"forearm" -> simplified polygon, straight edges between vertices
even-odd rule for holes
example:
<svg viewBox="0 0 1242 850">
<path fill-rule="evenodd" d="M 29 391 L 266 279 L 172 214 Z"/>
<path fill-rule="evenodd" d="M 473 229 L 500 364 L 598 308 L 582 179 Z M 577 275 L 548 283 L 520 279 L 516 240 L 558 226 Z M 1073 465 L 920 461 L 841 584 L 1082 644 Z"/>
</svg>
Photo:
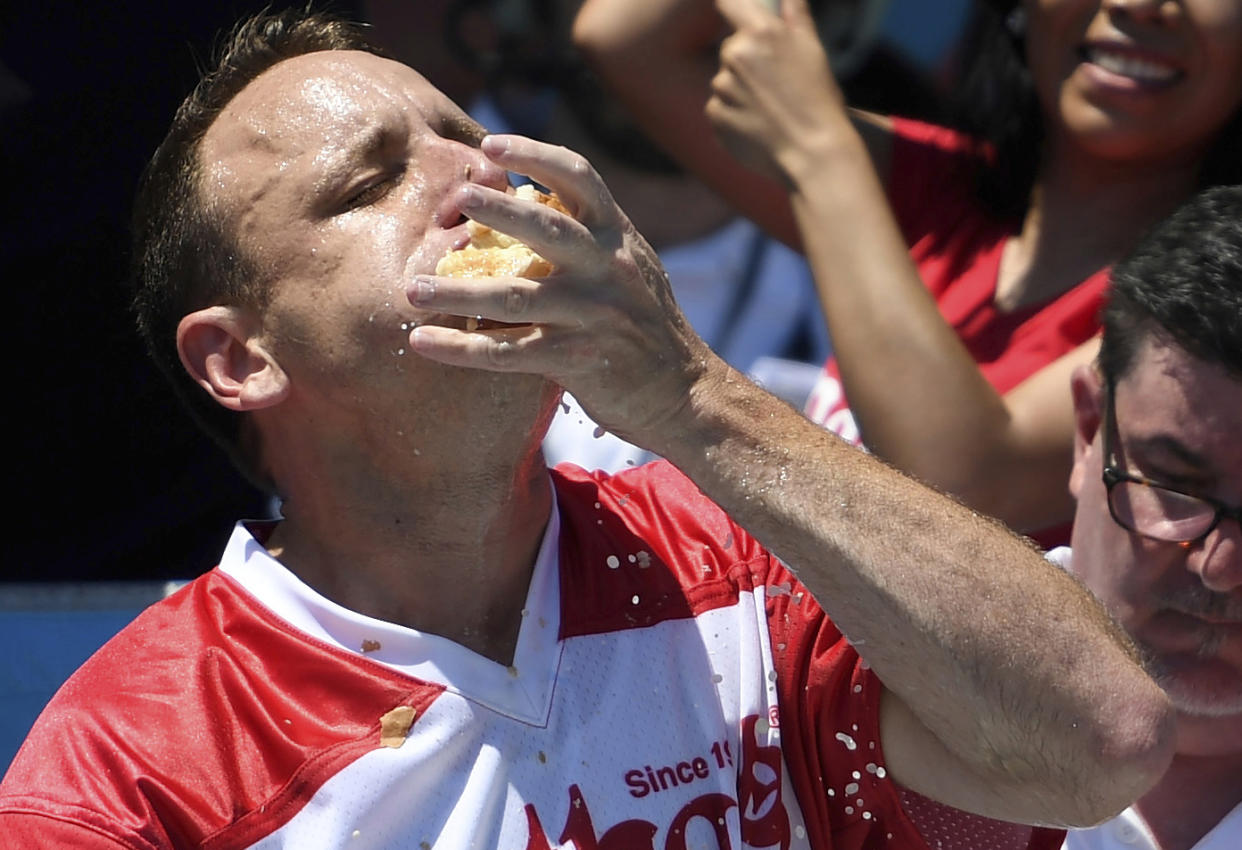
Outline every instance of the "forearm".
<svg viewBox="0 0 1242 850">
<path fill-rule="evenodd" d="M 1156 779 L 1167 754 L 1167 702 L 1134 660 L 1125 639 L 1086 590 L 1003 527 L 937 495 L 810 424 L 797 413 L 723 367 L 715 367 L 698 382 L 676 422 L 663 428 L 655 448 L 686 472 L 700 488 L 791 567 L 890 689 L 962 767 L 965 783 L 952 791 L 945 788 L 946 764 L 898 758 L 899 741 L 885 741 L 898 780 L 946 802 L 1012 820 L 1085 824 L 1125 805 Z"/>
<path fill-rule="evenodd" d="M 1064 486 L 1068 471 L 1070 429 L 1048 434 L 1029 416 L 1016 418 L 1006 401 L 986 380 L 919 277 L 878 180 L 861 145 L 845 141 L 828 153 L 786 163 L 793 180 L 793 206 L 831 335 L 845 393 L 864 440 L 872 451 L 909 473 L 1020 530 L 1034 530 L 1067 519 L 1071 508 Z M 1068 382 L 1059 406 L 1068 422 Z"/>
</svg>

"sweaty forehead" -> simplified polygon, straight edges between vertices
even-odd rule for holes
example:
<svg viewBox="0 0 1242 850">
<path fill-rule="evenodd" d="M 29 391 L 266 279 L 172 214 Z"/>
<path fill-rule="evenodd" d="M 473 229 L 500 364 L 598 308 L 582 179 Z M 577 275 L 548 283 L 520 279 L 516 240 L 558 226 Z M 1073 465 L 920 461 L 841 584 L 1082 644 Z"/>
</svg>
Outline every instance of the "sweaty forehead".
<svg viewBox="0 0 1242 850">
<path fill-rule="evenodd" d="M 223 177 L 233 159 L 272 155 L 283 161 L 328 155 L 369 132 L 400 128 L 415 132 L 442 132 L 444 126 L 472 124 L 462 111 L 418 73 L 404 64 L 361 51 L 321 51 L 284 60 L 261 74 L 233 98 L 205 134 L 201 155 L 208 174 Z"/>
<path fill-rule="evenodd" d="M 1199 359 L 1161 334 L 1152 334 L 1141 345 L 1131 366 L 1117 384 L 1115 402 L 1126 432 L 1135 438 L 1169 435 L 1185 446 L 1206 456 L 1226 455 L 1242 475 L 1242 441 L 1237 440 L 1237 434 L 1242 431 L 1242 380 L 1218 364 Z"/>
<path fill-rule="evenodd" d="M 423 77 L 411 68 L 398 62 L 360 51 L 319 51 L 284 60 L 261 74 L 240 92 L 225 111 L 238 117 L 265 118 L 272 122 L 300 121 L 307 117 L 328 121 L 346 117 L 356 110 L 374 105 L 371 101 L 387 101 L 396 106 L 412 108 L 429 117 L 450 106 L 450 102 Z"/>
</svg>

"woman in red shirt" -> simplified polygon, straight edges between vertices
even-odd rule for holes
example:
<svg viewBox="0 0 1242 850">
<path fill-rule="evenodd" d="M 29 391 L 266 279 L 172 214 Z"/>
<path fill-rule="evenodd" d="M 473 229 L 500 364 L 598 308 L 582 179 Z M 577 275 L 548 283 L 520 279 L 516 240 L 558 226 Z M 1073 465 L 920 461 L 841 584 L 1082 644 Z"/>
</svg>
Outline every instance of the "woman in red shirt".
<svg viewBox="0 0 1242 850">
<path fill-rule="evenodd" d="M 980 11 L 1008 24 L 980 42 L 987 95 L 975 101 L 991 128 L 977 124 L 969 134 L 847 109 L 804 0 L 785 0 L 778 14 L 755 0 L 718 0 L 729 34 L 714 57 L 722 25 L 705 0 L 588 0 L 577 20 L 576 39 L 649 130 L 728 199 L 779 237 L 803 248 L 813 269 L 836 352 L 807 412 L 897 465 L 1025 532 L 1045 530 L 1069 519 L 1072 506 L 1066 489 L 1072 437 L 1068 371 L 1093 357 L 1096 316 L 1110 266 L 1149 228 L 1205 184 L 1242 181 L 1236 153 L 1242 134 L 1242 0 L 999 0 Z M 1059 542 L 1055 530 L 1041 542 Z"/>
</svg>

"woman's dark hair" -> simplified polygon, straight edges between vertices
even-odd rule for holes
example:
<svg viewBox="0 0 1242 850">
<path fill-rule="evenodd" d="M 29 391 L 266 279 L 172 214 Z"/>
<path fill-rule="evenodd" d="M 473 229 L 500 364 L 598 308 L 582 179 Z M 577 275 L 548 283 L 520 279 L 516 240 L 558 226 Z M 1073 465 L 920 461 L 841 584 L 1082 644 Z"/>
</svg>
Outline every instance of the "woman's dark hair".
<svg viewBox="0 0 1242 850">
<path fill-rule="evenodd" d="M 213 304 L 261 305 L 266 295 L 255 270 L 202 192 L 201 142 L 208 129 L 230 101 L 255 78 L 284 59 L 324 50 L 374 50 L 364 39 L 359 28 L 329 13 L 288 10 L 276 13 L 261 13 L 240 23 L 218 49 L 211 67 L 177 110 L 169 130 L 140 178 L 133 214 L 133 306 L 138 328 L 155 362 L 201 427 L 223 447 L 240 470 L 257 486 L 270 489 L 248 444 L 243 415 L 222 408 L 193 381 L 181 364 L 176 342 L 177 325 L 186 314 Z"/>
<path fill-rule="evenodd" d="M 950 123 L 991 145 L 994 155 L 987 164 L 980 167 L 977 177 L 977 194 L 986 208 L 999 218 L 1018 218 L 1025 212 L 1039 167 L 1043 140 L 1043 119 L 1025 58 L 1022 38 L 1013 32 L 1007 20 L 1018 2 L 978 2 L 961 48 L 962 61 L 961 82 L 949 108 Z"/>
</svg>

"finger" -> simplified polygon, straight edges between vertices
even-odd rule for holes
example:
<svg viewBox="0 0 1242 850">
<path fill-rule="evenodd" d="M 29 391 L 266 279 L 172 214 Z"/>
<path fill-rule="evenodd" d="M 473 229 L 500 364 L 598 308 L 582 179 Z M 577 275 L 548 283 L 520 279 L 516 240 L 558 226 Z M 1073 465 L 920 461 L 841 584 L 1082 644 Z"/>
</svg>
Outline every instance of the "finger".
<svg viewBox="0 0 1242 850">
<path fill-rule="evenodd" d="M 565 297 L 555 298 L 555 289 L 535 280 L 512 277 L 466 279 L 425 275 L 418 275 L 407 290 L 407 296 L 412 306 L 437 313 L 468 317 L 475 316 L 508 324 L 546 323 L 578 325 L 580 312 L 569 307 Z"/>
<path fill-rule="evenodd" d="M 742 92 L 741 84 L 737 75 L 724 63 L 712 78 L 710 83 L 711 97 L 731 106 L 739 106 L 743 101 L 739 96 Z"/>
<path fill-rule="evenodd" d="M 558 268 L 569 267 L 594 261 L 597 253 L 595 237 L 585 224 L 548 206 L 521 199 L 513 195 L 476 184 L 466 184 L 459 189 L 455 201 L 458 209 L 472 219 L 519 240 L 528 245 Z"/>
<path fill-rule="evenodd" d="M 428 359 L 454 366 L 500 372 L 538 374 L 564 385 L 571 376 L 598 370 L 606 361 L 598 347 L 589 339 L 582 336 L 557 334 L 546 327 L 537 325 L 469 332 L 437 325 L 424 324 L 414 329 L 409 338 L 411 350 Z"/>
<path fill-rule="evenodd" d="M 551 145 L 516 135 L 495 135 L 484 138 L 480 149 L 495 162 L 508 170 L 529 176 L 554 191 L 571 212 L 573 217 L 590 228 L 618 226 L 622 216 L 604 181 L 584 157 L 564 147 Z"/>
<path fill-rule="evenodd" d="M 716 0 L 716 6 L 723 18 L 736 29 L 741 29 L 758 24 L 771 17 L 779 11 L 781 0 Z"/>
<path fill-rule="evenodd" d="M 419 355 L 448 365 L 505 372 L 534 372 L 533 358 L 526 356 L 537 343 L 543 332 L 537 327 L 508 328 L 485 331 L 465 331 L 434 325 L 420 325 L 411 331 L 409 341 L 412 350 Z"/>
</svg>

